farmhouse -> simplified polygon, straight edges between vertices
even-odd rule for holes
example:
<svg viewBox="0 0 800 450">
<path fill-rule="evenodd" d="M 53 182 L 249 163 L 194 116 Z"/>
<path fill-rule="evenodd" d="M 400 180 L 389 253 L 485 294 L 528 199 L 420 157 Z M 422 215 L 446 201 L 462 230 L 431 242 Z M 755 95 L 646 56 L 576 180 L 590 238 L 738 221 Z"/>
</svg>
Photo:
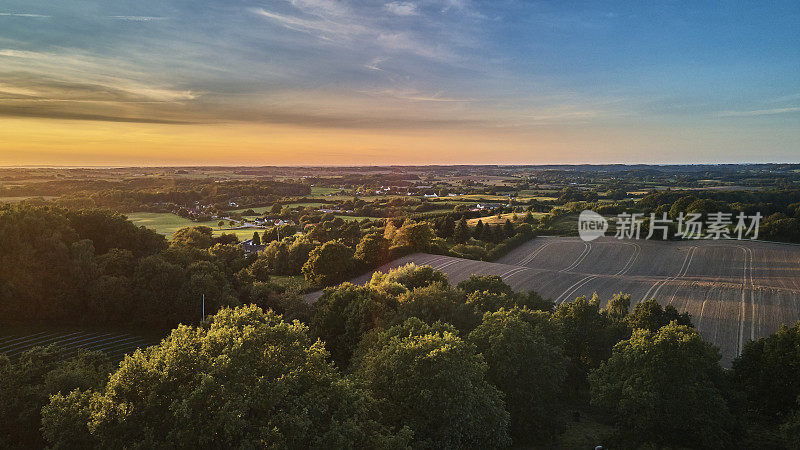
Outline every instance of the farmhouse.
<svg viewBox="0 0 800 450">
<path fill-rule="evenodd" d="M 257 252 L 262 251 L 266 248 L 266 245 L 257 245 L 253 243 L 253 239 L 249 239 L 242 242 L 242 246 L 244 250 L 246 255 Z"/>
<path fill-rule="evenodd" d="M 494 209 L 501 208 L 506 205 L 504 205 L 499 203 L 484 203 L 480 204 L 477 204 L 476 207 L 477 210 L 490 210 Z"/>
</svg>

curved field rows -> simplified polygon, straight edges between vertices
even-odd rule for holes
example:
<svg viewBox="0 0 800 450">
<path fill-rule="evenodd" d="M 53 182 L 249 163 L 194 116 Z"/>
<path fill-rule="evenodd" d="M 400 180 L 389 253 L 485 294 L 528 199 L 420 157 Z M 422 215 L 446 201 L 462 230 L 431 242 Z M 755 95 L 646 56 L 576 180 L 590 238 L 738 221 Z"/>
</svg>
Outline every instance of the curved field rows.
<svg viewBox="0 0 800 450">
<path fill-rule="evenodd" d="M 56 344 L 64 348 L 63 359 L 69 359 L 75 356 L 80 349 L 102 351 L 107 354 L 112 361 L 120 361 L 126 353 L 130 353 L 137 349 L 154 344 L 153 340 L 140 336 L 127 334 L 80 331 L 66 332 L 61 331 L 55 332 L 44 331 L 38 333 L 0 336 L 0 354 L 4 354 L 10 358 L 15 358 L 31 348 L 37 346 L 46 346 L 52 344 Z"/>
<path fill-rule="evenodd" d="M 534 290 L 558 303 L 597 293 L 604 304 L 616 293 L 631 294 L 633 304 L 653 297 L 663 305 L 671 304 L 680 311 L 691 314 L 693 323 L 705 338 L 719 347 L 726 365 L 738 355 L 747 341 L 772 334 L 784 324 L 792 324 L 800 319 L 800 246 L 751 241 L 713 241 L 703 240 L 683 241 L 619 240 L 606 236 L 586 244 L 577 238 L 541 237 L 525 243 L 494 263 L 469 260 L 437 255 L 415 254 L 398 259 L 378 269 L 384 271 L 412 262 L 433 267 L 447 274 L 453 285 L 473 275 L 499 275 L 517 291 Z M 368 282 L 371 272 L 352 281 L 359 283 Z M 308 295 L 308 301 L 314 301 L 321 293 Z"/>
</svg>

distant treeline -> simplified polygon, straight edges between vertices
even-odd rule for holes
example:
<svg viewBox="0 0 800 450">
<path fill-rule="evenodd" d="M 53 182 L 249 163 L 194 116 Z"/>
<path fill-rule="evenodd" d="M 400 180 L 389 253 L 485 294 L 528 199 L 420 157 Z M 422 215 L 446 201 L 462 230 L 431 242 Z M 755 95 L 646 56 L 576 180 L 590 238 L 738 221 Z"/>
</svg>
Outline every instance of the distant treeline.
<svg viewBox="0 0 800 450">
<path fill-rule="evenodd" d="M 216 205 L 221 209 L 229 207 L 229 203 L 233 202 L 244 207 L 259 206 L 286 196 L 302 196 L 310 193 L 310 188 L 307 184 L 266 180 L 244 181 L 218 181 L 211 179 L 195 180 L 139 178 L 120 181 L 96 180 L 62 180 L 31 183 L 20 185 L 7 185 L 0 188 L 0 196 L 12 197 L 19 196 L 60 196 L 66 201 L 86 207 L 92 206 L 110 208 L 124 212 L 158 209 L 158 204 L 171 204 L 183 206 L 194 205 L 196 201 L 204 205 Z"/>
</svg>

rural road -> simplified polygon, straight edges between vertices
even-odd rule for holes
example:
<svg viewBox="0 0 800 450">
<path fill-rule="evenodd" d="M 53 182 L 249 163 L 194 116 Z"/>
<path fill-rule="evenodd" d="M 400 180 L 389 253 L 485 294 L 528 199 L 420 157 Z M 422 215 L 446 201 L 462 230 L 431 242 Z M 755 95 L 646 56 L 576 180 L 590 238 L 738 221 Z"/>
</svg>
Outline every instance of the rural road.
<svg viewBox="0 0 800 450">
<path fill-rule="evenodd" d="M 790 325 L 800 319 L 800 247 L 768 242 L 699 240 L 675 242 L 648 240 L 622 240 L 606 237 L 587 243 L 572 237 L 539 237 L 517 248 L 494 263 L 436 255 L 417 253 L 392 261 L 376 270 L 385 271 L 411 262 L 421 265 L 428 265 L 445 273 L 454 285 L 473 274 L 486 275 L 499 275 L 516 291 L 534 290 L 558 303 L 596 292 L 604 303 L 617 293 L 631 294 L 634 305 L 647 298 L 654 298 L 663 305 L 671 304 L 680 311 L 690 312 L 694 324 L 704 338 L 720 348 L 723 365 L 728 366 L 748 341 L 773 334 L 783 324 Z M 368 273 L 350 281 L 363 284 L 372 276 Z M 307 299 L 314 302 L 321 292 L 308 294 Z"/>
</svg>

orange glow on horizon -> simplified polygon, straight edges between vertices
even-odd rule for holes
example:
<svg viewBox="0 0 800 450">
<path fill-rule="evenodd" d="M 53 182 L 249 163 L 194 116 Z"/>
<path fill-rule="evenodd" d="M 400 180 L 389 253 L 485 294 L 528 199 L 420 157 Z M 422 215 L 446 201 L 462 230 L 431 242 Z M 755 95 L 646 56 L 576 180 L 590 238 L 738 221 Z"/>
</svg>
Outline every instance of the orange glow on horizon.
<svg viewBox="0 0 800 450">
<path fill-rule="evenodd" d="M 688 127 L 677 129 L 648 126 L 621 128 L 593 126 L 566 128 L 552 127 L 530 130 L 507 128 L 394 130 L 374 129 L 304 128 L 294 126 L 238 123 L 202 125 L 179 125 L 17 118 L 0 119 L 0 165 L 114 166 L 203 165 L 374 165 L 475 164 L 571 164 L 596 163 L 703 163 L 710 154 L 703 150 L 710 147 L 725 148 L 730 162 L 759 162 L 758 155 L 734 148 L 761 145 L 771 139 L 781 139 L 780 135 L 756 134 L 747 129 L 721 129 L 715 141 L 697 139 L 701 130 Z"/>
</svg>

